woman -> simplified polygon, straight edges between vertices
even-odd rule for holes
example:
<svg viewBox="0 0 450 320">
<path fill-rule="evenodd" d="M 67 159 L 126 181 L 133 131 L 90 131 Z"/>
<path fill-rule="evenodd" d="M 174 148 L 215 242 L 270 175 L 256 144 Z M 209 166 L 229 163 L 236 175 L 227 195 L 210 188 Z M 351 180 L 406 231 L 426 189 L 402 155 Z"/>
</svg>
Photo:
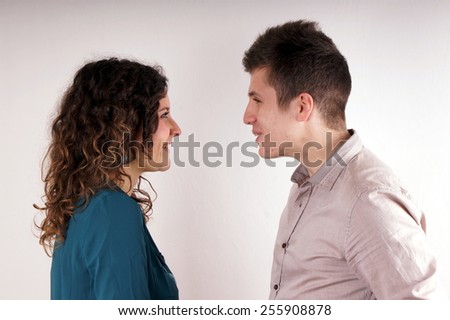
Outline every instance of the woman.
<svg viewBox="0 0 450 320">
<path fill-rule="evenodd" d="M 113 58 L 87 64 L 78 71 L 72 84 L 66 92 L 52 126 L 52 139 L 47 155 L 49 162 L 45 181 L 45 206 L 39 209 L 46 211 L 45 217 L 40 226 L 41 231 L 40 242 L 48 252 L 53 252 L 51 275 L 51 299 L 178 299 L 178 291 L 175 280 L 145 225 L 152 207 L 152 202 L 148 193 L 140 188 L 144 172 L 168 170 L 170 164 L 168 147 L 174 136 L 181 134 L 180 129 L 171 116 L 169 99 L 167 95 L 167 80 L 160 67 L 151 67 L 135 62 Z"/>
</svg>

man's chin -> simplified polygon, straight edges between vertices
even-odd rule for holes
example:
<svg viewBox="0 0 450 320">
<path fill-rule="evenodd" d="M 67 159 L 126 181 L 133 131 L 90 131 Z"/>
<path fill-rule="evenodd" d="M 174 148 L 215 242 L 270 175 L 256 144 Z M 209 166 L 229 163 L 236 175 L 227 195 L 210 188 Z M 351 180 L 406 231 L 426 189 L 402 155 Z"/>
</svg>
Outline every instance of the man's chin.
<svg viewBox="0 0 450 320">
<path fill-rule="evenodd" d="M 274 153 L 273 151 L 271 154 L 271 152 L 263 148 L 259 148 L 258 152 L 259 156 L 265 159 L 269 159 L 278 158 L 279 156 L 279 155 Z"/>
</svg>

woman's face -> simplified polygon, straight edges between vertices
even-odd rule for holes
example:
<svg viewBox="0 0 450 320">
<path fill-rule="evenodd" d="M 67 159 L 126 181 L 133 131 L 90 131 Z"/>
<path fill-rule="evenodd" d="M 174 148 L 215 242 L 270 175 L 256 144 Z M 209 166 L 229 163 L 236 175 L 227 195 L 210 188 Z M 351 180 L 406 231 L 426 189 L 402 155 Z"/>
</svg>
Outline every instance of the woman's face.
<svg viewBox="0 0 450 320">
<path fill-rule="evenodd" d="M 170 101 L 168 95 L 160 100 L 158 112 L 158 126 L 155 132 L 152 136 L 153 146 L 152 145 L 151 159 L 146 159 L 146 167 L 144 171 L 165 171 L 170 168 L 169 146 L 172 142 L 174 137 L 181 134 L 181 129 L 172 117 L 170 113 Z"/>
</svg>

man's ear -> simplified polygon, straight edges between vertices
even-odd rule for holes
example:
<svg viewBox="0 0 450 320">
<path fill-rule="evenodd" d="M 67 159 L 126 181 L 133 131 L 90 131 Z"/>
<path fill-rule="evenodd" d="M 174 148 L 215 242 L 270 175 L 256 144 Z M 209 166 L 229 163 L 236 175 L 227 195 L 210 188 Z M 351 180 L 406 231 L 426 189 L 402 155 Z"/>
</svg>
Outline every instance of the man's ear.
<svg viewBox="0 0 450 320">
<path fill-rule="evenodd" d="M 302 93 L 295 99 L 296 107 L 296 120 L 301 122 L 306 121 L 309 119 L 312 113 L 314 106 L 314 100 L 312 96 L 310 94 L 306 93 Z"/>
</svg>

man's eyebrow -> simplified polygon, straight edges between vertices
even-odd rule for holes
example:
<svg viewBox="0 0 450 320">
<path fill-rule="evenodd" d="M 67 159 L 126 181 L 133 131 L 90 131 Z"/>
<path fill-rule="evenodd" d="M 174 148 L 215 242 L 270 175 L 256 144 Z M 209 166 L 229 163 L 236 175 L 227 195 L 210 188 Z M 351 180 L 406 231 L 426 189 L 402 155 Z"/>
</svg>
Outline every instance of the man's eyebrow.
<svg viewBox="0 0 450 320">
<path fill-rule="evenodd" d="M 250 91 L 248 94 L 249 97 L 256 97 L 254 96 L 259 97 L 261 96 L 256 92 L 254 91 Z"/>
</svg>

